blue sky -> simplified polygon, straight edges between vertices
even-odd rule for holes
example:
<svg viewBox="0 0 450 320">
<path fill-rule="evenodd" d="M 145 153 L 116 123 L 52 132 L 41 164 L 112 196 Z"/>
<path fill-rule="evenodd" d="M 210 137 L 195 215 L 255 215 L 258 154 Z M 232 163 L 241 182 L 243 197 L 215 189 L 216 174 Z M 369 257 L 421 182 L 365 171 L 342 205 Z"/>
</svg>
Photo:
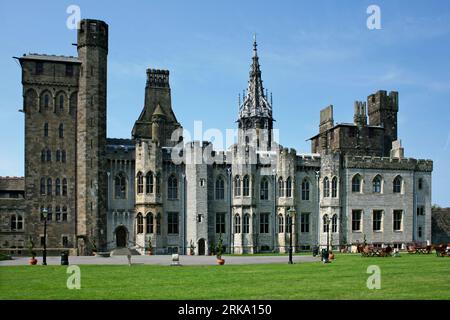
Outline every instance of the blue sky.
<svg viewBox="0 0 450 320">
<path fill-rule="evenodd" d="M 0 175 L 23 175 L 23 114 L 16 111 L 22 106 L 20 68 L 12 57 L 31 52 L 70 55 L 76 55 L 76 31 L 66 28 L 67 7 L 72 4 L 80 5 L 82 18 L 104 19 L 110 26 L 110 40 L 108 67 L 108 136 L 128 138 L 143 105 L 146 67 L 170 69 L 173 108 L 179 120 L 187 130 L 192 131 L 194 121 L 201 120 L 204 128 L 234 129 L 238 110 L 238 95 L 247 85 L 253 33 L 257 33 L 259 54 L 264 84 L 273 94 L 276 127 L 280 129 L 280 142 L 303 153 L 311 151 L 306 139 L 317 133 L 320 109 L 333 103 L 336 122 L 351 122 L 353 118 L 353 103 L 380 89 L 400 91 L 399 136 L 402 140 L 406 156 L 434 160 L 433 185 L 433 203 L 450 207 L 450 105 L 450 2 L 444 1 L 233 1 L 34 1 L 0 1 L 0 108 L 1 112 L 0 133 Z M 367 8 L 371 3 L 381 7 L 381 30 L 369 30 L 366 26 Z"/>
</svg>

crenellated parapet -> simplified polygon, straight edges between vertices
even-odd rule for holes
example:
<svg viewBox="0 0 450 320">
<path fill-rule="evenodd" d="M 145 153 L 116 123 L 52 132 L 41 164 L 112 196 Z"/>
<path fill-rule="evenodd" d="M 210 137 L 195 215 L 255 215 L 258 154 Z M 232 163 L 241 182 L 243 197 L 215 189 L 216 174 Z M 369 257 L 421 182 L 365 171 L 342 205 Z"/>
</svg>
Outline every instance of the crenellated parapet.
<svg viewBox="0 0 450 320">
<path fill-rule="evenodd" d="M 432 172 L 433 168 L 433 160 L 428 160 L 409 158 L 398 158 L 382 157 L 360 156 L 345 156 L 344 161 L 344 167 L 347 168 L 373 169 L 394 170 L 403 170 L 427 172 Z"/>
</svg>

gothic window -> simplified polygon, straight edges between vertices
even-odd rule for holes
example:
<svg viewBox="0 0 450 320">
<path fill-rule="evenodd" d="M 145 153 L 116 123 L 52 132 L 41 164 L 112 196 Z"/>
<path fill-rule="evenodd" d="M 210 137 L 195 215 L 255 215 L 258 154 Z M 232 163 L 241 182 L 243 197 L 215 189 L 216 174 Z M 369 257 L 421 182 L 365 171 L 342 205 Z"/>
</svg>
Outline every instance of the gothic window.
<svg viewBox="0 0 450 320">
<path fill-rule="evenodd" d="M 169 212 L 168 215 L 168 234 L 178 234 L 179 232 L 179 216 L 178 212 Z"/>
<path fill-rule="evenodd" d="M 286 197 L 292 197 L 292 178 L 290 177 L 288 177 L 286 181 Z"/>
<path fill-rule="evenodd" d="M 51 162 L 51 150 L 49 149 L 47 149 L 46 154 L 46 160 L 47 162 Z"/>
<path fill-rule="evenodd" d="M 393 215 L 393 231 L 401 231 L 402 229 L 402 221 L 403 211 L 401 210 L 394 210 Z"/>
<path fill-rule="evenodd" d="M 40 193 L 41 195 L 45 195 L 46 193 L 46 189 L 45 178 L 41 178 L 40 181 Z"/>
<path fill-rule="evenodd" d="M 146 218 L 146 233 L 151 234 L 153 234 L 154 230 L 153 215 L 152 213 L 147 213 Z"/>
<path fill-rule="evenodd" d="M 63 206 L 62 209 L 62 221 L 67 221 L 68 219 L 67 207 L 65 206 Z"/>
<path fill-rule="evenodd" d="M 69 113 L 71 116 L 75 116 L 76 115 L 77 105 L 77 92 L 71 94 L 69 104 Z"/>
<path fill-rule="evenodd" d="M 53 210 L 52 206 L 48 206 L 47 209 L 48 213 L 47 214 L 47 221 L 52 221 L 53 219 L 53 215 L 52 208 Z"/>
<path fill-rule="evenodd" d="M 59 126 L 59 130 L 58 128 L 59 134 L 59 138 L 64 138 L 64 125 L 61 123 Z"/>
<path fill-rule="evenodd" d="M 153 193 L 154 183 L 153 178 L 154 180 L 154 176 L 152 171 L 149 171 L 146 176 L 146 193 L 148 194 Z"/>
<path fill-rule="evenodd" d="M 332 197 L 335 198 L 337 197 L 337 191 L 338 185 L 337 187 L 338 182 L 337 177 L 333 177 L 332 182 Z"/>
<path fill-rule="evenodd" d="M 326 233 L 329 231 L 328 216 L 329 215 L 324 215 L 323 218 L 323 232 Z"/>
<path fill-rule="evenodd" d="M 269 214 L 267 213 L 261 213 L 260 216 L 260 233 L 265 234 L 265 233 L 269 233 Z"/>
<path fill-rule="evenodd" d="M 284 219 L 281 213 L 280 215 L 279 213 L 278 218 L 278 233 L 283 233 L 284 231 Z"/>
<path fill-rule="evenodd" d="M 300 217 L 301 219 L 301 232 L 304 233 L 309 233 L 310 219 L 310 214 L 308 213 L 302 213 Z"/>
<path fill-rule="evenodd" d="M 382 210 L 374 210 L 373 213 L 373 231 L 380 231 L 383 229 L 381 228 L 382 222 Z"/>
<path fill-rule="evenodd" d="M 58 178 L 56 178 L 55 183 L 55 195 L 58 196 L 61 194 L 61 186 L 60 179 Z"/>
<path fill-rule="evenodd" d="M 250 185 L 249 176 L 247 175 L 245 175 L 243 179 L 243 196 L 249 196 L 250 194 Z"/>
<path fill-rule="evenodd" d="M 49 127 L 48 123 L 45 123 L 44 126 L 44 137 L 48 137 L 49 133 Z"/>
<path fill-rule="evenodd" d="M 142 194 L 143 192 L 143 176 L 142 172 L 138 172 L 137 176 L 136 180 L 137 178 L 137 192 L 138 194 Z"/>
<path fill-rule="evenodd" d="M 60 206 L 56 206 L 55 211 L 55 221 L 59 222 L 61 219 L 61 210 Z"/>
<path fill-rule="evenodd" d="M 418 180 L 418 189 L 421 190 L 423 189 L 423 180 L 424 179 L 420 178 Z"/>
<path fill-rule="evenodd" d="M 310 200 L 310 185 L 309 181 L 305 178 L 302 182 L 302 200 L 303 200 L 307 201 Z"/>
<path fill-rule="evenodd" d="M 41 162 L 45 162 L 46 160 L 46 151 L 44 148 L 41 152 Z"/>
<path fill-rule="evenodd" d="M 234 218 L 234 233 L 237 234 L 241 233 L 241 219 L 239 214 L 236 214 Z"/>
<path fill-rule="evenodd" d="M 50 96 L 49 92 L 44 92 L 41 96 L 40 103 L 41 111 L 42 109 L 43 108 L 48 109 L 50 106 Z"/>
<path fill-rule="evenodd" d="M 52 180 L 53 179 L 49 178 L 47 180 L 47 195 L 52 195 Z"/>
<path fill-rule="evenodd" d="M 263 200 L 268 200 L 269 198 L 269 183 L 267 178 L 265 177 L 264 177 L 261 182 L 260 185 L 260 199 Z"/>
<path fill-rule="evenodd" d="M 249 233 L 250 219 L 250 215 L 247 213 L 246 213 L 243 218 L 243 232 L 244 234 L 248 234 Z"/>
<path fill-rule="evenodd" d="M 393 182 L 393 192 L 396 193 L 402 193 L 402 178 L 400 176 L 396 176 Z"/>
<path fill-rule="evenodd" d="M 358 174 L 354 176 L 352 180 L 352 192 L 357 193 L 361 193 L 361 178 L 359 174 Z"/>
<path fill-rule="evenodd" d="M 360 232 L 361 230 L 361 226 L 362 210 L 352 210 L 352 231 L 355 232 Z"/>
<path fill-rule="evenodd" d="M 158 195 L 159 197 L 160 193 L 160 177 L 158 173 L 156 176 L 155 183 L 156 195 Z"/>
<path fill-rule="evenodd" d="M 136 226 L 137 234 L 142 234 L 143 232 L 143 217 L 141 213 L 138 213 L 136 217 Z"/>
<path fill-rule="evenodd" d="M 60 162 L 61 160 L 61 152 L 62 151 L 58 150 L 56 152 L 56 162 Z"/>
<path fill-rule="evenodd" d="M 336 233 L 337 231 L 337 225 L 338 225 L 337 223 L 338 219 L 337 214 L 334 214 L 332 218 L 331 225 L 332 223 L 332 231 L 330 232 Z"/>
<path fill-rule="evenodd" d="M 127 185 L 126 178 L 124 174 L 124 173 L 121 172 L 116 175 L 114 180 L 115 192 L 115 198 L 118 199 L 125 199 L 126 197 L 126 191 Z"/>
<path fill-rule="evenodd" d="M 216 200 L 224 200 L 225 196 L 225 189 L 224 180 L 222 177 L 218 177 L 216 181 L 215 192 L 215 196 Z"/>
<path fill-rule="evenodd" d="M 237 175 L 234 180 L 234 195 L 236 196 L 240 196 L 241 194 L 241 181 L 239 176 Z"/>
<path fill-rule="evenodd" d="M 178 182 L 177 178 L 173 175 L 171 175 L 168 179 L 168 199 L 177 199 L 178 195 Z"/>
<path fill-rule="evenodd" d="M 61 93 L 58 97 L 58 106 L 61 112 L 62 110 L 63 112 L 64 106 L 64 94 Z"/>
<path fill-rule="evenodd" d="M 380 176 L 378 174 L 373 180 L 372 184 L 373 188 L 373 193 L 381 193 L 382 180 Z"/>
<path fill-rule="evenodd" d="M 66 161 L 66 152 L 67 151 L 63 150 L 61 152 L 61 160 L 64 164 Z"/>
<path fill-rule="evenodd" d="M 225 233 L 225 213 L 216 213 L 215 225 L 216 227 L 216 233 L 221 234 Z"/>
<path fill-rule="evenodd" d="M 281 176 L 278 180 L 278 196 L 280 197 L 284 197 L 284 184 L 283 179 Z"/>
<path fill-rule="evenodd" d="M 325 177 L 323 181 L 323 197 L 329 197 L 330 195 L 330 191 L 329 178 L 327 177 Z"/>
<path fill-rule="evenodd" d="M 62 196 L 67 196 L 67 179 L 65 178 L 63 178 L 62 183 Z"/>
</svg>

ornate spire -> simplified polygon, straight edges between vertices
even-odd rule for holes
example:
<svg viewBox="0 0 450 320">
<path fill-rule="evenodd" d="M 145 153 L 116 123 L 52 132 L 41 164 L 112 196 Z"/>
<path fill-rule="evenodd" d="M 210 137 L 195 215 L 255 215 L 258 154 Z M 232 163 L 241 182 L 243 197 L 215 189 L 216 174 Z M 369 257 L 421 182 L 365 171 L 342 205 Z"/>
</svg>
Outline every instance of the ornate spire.
<svg viewBox="0 0 450 320">
<path fill-rule="evenodd" d="M 240 108 L 239 113 L 239 117 L 242 118 L 257 117 L 272 118 L 272 108 L 265 94 L 261 77 L 261 72 L 259 62 L 259 58 L 257 53 L 257 49 L 256 34 L 254 35 L 252 65 L 250 69 L 247 93 L 243 98 L 243 102 Z"/>
</svg>

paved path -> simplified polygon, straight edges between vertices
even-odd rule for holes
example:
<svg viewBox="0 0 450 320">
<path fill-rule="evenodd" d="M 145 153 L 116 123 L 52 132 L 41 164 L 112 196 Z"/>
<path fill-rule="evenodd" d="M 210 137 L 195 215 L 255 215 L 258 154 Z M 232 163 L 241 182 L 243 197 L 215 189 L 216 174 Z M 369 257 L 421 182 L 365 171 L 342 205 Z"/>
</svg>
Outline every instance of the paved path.
<svg viewBox="0 0 450 320">
<path fill-rule="evenodd" d="M 89 256 L 69 256 L 69 264 L 82 265 L 125 265 L 129 263 L 126 256 L 99 257 Z M 288 256 L 224 256 L 227 265 L 252 264 L 259 264 L 288 263 Z M 134 255 L 132 257 L 132 264 L 165 265 L 171 265 L 171 255 L 138 256 Z M 180 261 L 181 265 L 216 265 L 216 256 L 188 256 L 180 255 Z M 28 265 L 29 257 L 16 257 L 12 260 L 0 261 L 0 266 L 9 266 Z M 315 262 L 320 261 L 320 259 L 309 256 L 294 256 L 293 259 L 294 263 Z M 53 257 L 47 257 L 47 265 L 60 265 L 60 257 Z M 38 260 L 38 264 L 42 264 L 42 257 L 36 257 Z"/>
</svg>

